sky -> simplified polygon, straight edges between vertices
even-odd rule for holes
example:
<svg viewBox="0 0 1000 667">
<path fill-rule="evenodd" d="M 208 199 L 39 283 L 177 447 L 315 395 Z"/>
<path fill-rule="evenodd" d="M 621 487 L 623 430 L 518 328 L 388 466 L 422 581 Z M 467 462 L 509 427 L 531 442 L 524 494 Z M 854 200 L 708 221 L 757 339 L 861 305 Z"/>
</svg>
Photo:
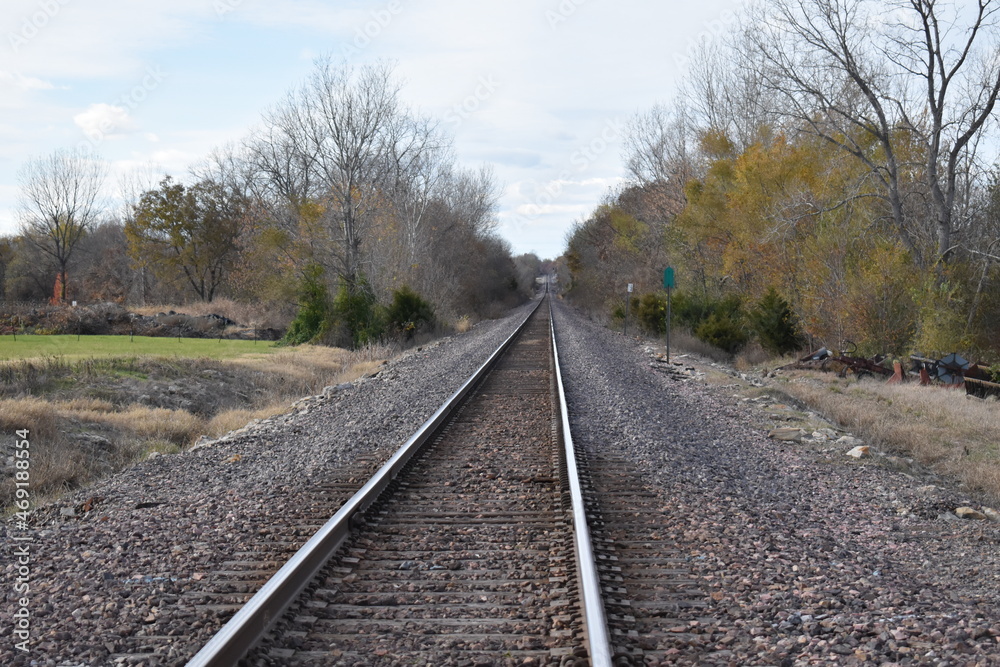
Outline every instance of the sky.
<svg viewBox="0 0 1000 667">
<path fill-rule="evenodd" d="M 137 171 L 183 177 L 215 148 L 241 140 L 260 120 L 260 115 L 308 77 L 320 55 L 356 64 L 389 59 L 403 84 L 401 100 L 420 113 L 434 116 L 452 136 L 460 165 L 473 168 L 489 163 L 500 185 L 499 230 L 517 254 L 533 252 L 546 259 L 562 254 L 571 224 L 584 218 L 623 177 L 622 140 L 630 117 L 674 96 L 697 44 L 719 38 L 734 22 L 742 0 L 704 0 L 694 3 L 669 0 L 359 0 L 5 0 L 0 20 L 0 234 L 16 233 L 19 171 L 28 160 L 79 146 L 92 150 L 110 163 L 109 196 L 115 196 L 123 175 Z"/>
</svg>

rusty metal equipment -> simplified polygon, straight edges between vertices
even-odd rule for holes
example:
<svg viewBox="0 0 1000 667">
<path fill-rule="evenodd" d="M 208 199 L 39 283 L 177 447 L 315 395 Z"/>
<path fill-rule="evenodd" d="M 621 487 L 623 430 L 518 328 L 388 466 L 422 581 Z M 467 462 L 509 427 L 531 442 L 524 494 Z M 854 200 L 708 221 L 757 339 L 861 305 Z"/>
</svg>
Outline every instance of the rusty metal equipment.
<svg viewBox="0 0 1000 667">
<path fill-rule="evenodd" d="M 880 364 L 885 358 L 879 355 L 870 358 L 866 358 L 833 352 L 824 347 L 816 352 L 800 359 L 793 367 L 804 368 L 835 372 L 841 377 L 845 377 L 849 373 L 853 373 L 858 377 L 867 377 L 880 376 L 887 379 L 893 375 L 893 371 Z"/>
<path fill-rule="evenodd" d="M 937 367 L 939 380 L 946 385 L 958 385 L 965 381 L 966 373 L 971 363 L 956 353 L 952 353 L 942 358 L 938 363 Z"/>
<path fill-rule="evenodd" d="M 994 381 L 993 375 L 986 369 L 978 363 L 971 363 L 955 352 L 938 360 L 915 356 L 910 356 L 913 363 L 913 370 L 920 373 L 921 379 L 921 384 L 930 384 L 931 380 L 937 380 L 946 386 L 956 388 L 964 386 L 967 395 L 985 398 L 992 396 L 1000 397 L 1000 383 Z"/>
<path fill-rule="evenodd" d="M 989 370 L 977 363 L 972 363 L 957 353 L 951 353 L 938 360 L 917 355 L 910 356 L 912 364 L 909 372 L 919 376 L 921 385 L 928 385 L 934 382 L 953 388 L 965 388 L 967 394 L 981 398 L 993 396 L 1000 398 L 1000 384 Z M 907 381 L 908 374 L 897 360 L 891 370 L 881 363 L 886 359 L 879 355 L 868 359 L 829 350 L 825 347 L 800 359 L 785 368 L 809 369 L 836 372 L 841 378 L 852 372 L 858 377 L 882 376 L 890 383 Z"/>
<path fill-rule="evenodd" d="M 952 353 L 940 359 L 932 359 L 915 355 L 910 357 L 913 364 L 913 371 L 921 374 L 921 384 L 927 384 L 929 380 L 936 380 L 948 386 L 957 387 L 962 385 L 968 376 L 973 375 L 970 371 L 970 367 L 977 368 L 957 353 Z"/>
<path fill-rule="evenodd" d="M 975 378 L 967 377 L 965 381 L 966 394 L 974 396 L 984 399 L 991 396 L 1000 398 L 1000 383 L 993 382 Z"/>
</svg>

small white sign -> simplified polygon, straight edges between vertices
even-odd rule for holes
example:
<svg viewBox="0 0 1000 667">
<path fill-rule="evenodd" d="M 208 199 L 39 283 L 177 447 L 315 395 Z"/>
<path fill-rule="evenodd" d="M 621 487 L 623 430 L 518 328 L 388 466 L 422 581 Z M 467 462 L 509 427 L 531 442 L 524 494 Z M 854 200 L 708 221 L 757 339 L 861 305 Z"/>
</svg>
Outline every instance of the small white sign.
<svg viewBox="0 0 1000 667">
<path fill-rule="evenodd" d="M 627 290 L 629 294 L 633 292 L 633 284 L 629 282 Z"/>
</svg>

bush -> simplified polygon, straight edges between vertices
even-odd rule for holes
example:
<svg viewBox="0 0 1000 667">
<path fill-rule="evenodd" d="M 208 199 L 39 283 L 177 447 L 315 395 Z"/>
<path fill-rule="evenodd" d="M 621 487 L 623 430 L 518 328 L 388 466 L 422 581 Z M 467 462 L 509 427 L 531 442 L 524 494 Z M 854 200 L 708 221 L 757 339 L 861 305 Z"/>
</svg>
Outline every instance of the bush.
<svg viewBox="0 0 1000 667">
<path fill-rule="evenodd" d="M 388 326 L 391 330 L 400 334 L 408 341 L 422 328 L 431 326 L 434 322 L 434 314 L 432 306 L 407 286 L 393 292 L 393 300 L 386 313 L 386 319 Z"/>
<path fill-rule="evenodd" d="M 385 331 L 385 318 L 383 310 L 379 306 L 374 293 L 363 275 L 359 275 L 353 283 L 341 278 L 337 295 L 333 303 L 333 314 L 340 340 L 338 344 L 348 345 L 355 349 L 377 341 Z"/>
<path fill-rule="evenodd" d="M 672 319 L 672 324 L 683 326 L 693 331 L 703 320 L 711 314 L 711 309 L 707 306 L 706 301 L 684 291 L 675 291 L 672 295 L 671 303 Z"/>
<path fill-rule="evenodd" d="M 650 293 L 644 295 L 640 298 L 637 310 L 637 318 L 645 330 L 650 333 L 656 335 L 665 335 L 666 302 L 666 293 Z"/>
<path fill-rule="evenodd" d="M 306 268 L 300 285 L 299 296 L 299 311 L 281 342 L 286 345 L 298 345 L 319 339 L 326 333 L 329 326 L 330 306 L 327 288 L 323 279 L 324 270 L 320 265 L 312 264 Z"/>
<path fill-rule="evenodd" d="M 773 287 L 766 294 L 758 303 L 756 308 L 749 313 L 750 323 L 764 349 L 778 357 L 801 348 L 804 343 L 799 327 L 799 320 L 790 305 Z"/>
<path fill-rule="evenodd" d="M 623 323 L 626 316 L 626 302 L 623 301 L 616 304 L 612 310 L 612 319 L 619 324 Z M 628 313 L 630 318 L 635 318 L 635 314 L 639 307 L 640 301 L 638 297 L 634 296 L 630 296 L 628 299 Z"/>
<path fill-rule="evenodd" d="M 694 331 L 702 323 L 715 314 L 723 315 L 738 322 L 742 317 L 742 310 L 740 298 L 735 295 L 730 295 L 720 299 L 715 299 L 696 295 L 676 290 L 672 295 L 671 304 L 671 312 L 672 324 L 688 328 Z"/>
<path fill-rule="evenodd" d="M 715 346 L 731 354 L 735 353 L 748 342 L 749 336 L 738 319 L 723 310 L 714 313 L 697 326 L 694 332 L 696 337 L 704 342 Z"/>
</svg>

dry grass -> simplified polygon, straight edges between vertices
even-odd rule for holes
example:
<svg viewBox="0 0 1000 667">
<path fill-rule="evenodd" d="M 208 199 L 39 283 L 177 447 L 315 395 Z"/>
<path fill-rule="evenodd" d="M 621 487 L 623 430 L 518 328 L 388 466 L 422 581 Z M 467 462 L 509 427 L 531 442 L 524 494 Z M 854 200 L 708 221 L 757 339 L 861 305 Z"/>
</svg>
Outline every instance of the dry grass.
<svg viewBox="0 0 1000 667">
<path fill-rule="evenodd" d="M 758 341 L 752 341 L 736 354 L 733 364 L 735 369 L 741 371 L 745 372 L 764 363 L 772 361 L 773 356 L 762 347 Z M 790 358 L 789 363 L 794 360 Z"/>
<path fill-rule="evenodd" d="M 721 363 L 730 363 L 732 360 L 732 356 L 721 349 L 700 340 L 687 331 L 675 329 L 671 333 L 671 347 L 681 351 L 697 355 Z"/>
<path fill-rule="evenodd" d="M 31 386 L 40 394 L 52 393 L 49 399 L 32 394 L 0 399 L 0 430 L 7 433 L 28 428 L 32 445 L 32 485 L 37 498 L 79 487 L 152 452 L 171 453 L 187 448 L 203 435 L 215 438 L 255 420 L 286 413 L 292 402 L 304 396 L 319 393 L 325 385 L 349 382 L 375 371 L 396 351 L 390 346 L 374 346 L 355 351 L 315 346 L 304 346 L 269 354 L 250 355 L 234 360 L 162 360 L 150 358 L 110 361 L 100 366 L 86 363 L 31 366 L 39 377 Z M 227 382 L 236 381 L 248 394 L 262 397 L 239 407 L 221 405 L 206 414 L 139 404 L 132 395 L 95 398 L 86 394 L 93 389 L 107 390 L 101 384 L 124 373 L 133 379 L 145 381 L 147 374 L 196 382 L 205 370 L 226 370 Z M 111 443 L 109 452 L 79 444 L 87 441 L 87 434 L 97 434 Z M 0 505 L 6 505 L 12 499 L 12 475 L 0 481 Z M 68 390 L 65 382 L 51 382 L 67 374 L 77 382 Z M 23 377 L 6 378 L 24 389 Z M 79 392 L 69 398 L 66 393 Z"/>
<path fill-rule="evenodd" d="M 288 401 L 277 401 L 261 408 L 253 409 L 232 409 L 221 412 L 205 422 L 201 432 L 211 438 L 216 438 L 243 427 L 254 420 L 265 419 L 288 412 Z"/>
<path fill-rule="evenodd" d="M 394 347 L 383 345 L 374 345 L 352 351 L 322 346 L 304 345 L 272 354 L 249 355 L 233 360 L 232 364 L 260 374 L 257 384 L 269 393 L 292 398 L 319 393 L 325 386 L 352 381 L 372 372 L 387 359 L 397 354 Z"/>
<path fill-rule="evenodd" d="M 784 376 L 790 380 L 781 386 L 787 393 L 855 432 L 871 443 L 887 451 L 912 457 L 939 473 L 954 477 L 969 486 L 1000 498 L 1000 406 L 995 400 L 984 401 L 966 396 L 965 391 L 908 384 L 891 385 L 872 380 L 845 380 L 832 375 L 808 371 L 793 371 Z"/>
<path fill-rule="evenodd" d="M 6 434 L 25 429 L 30 431 L 33 439 L 54 440 L 59 434 L 58 425 L 55 421 L 51 404 L 43 399 L 32 397 L 18 399 L 0 399 L 0 431 Z"/>
<path fill-rule="evenodd" d="M 106 425 L 118 431 L 127 433 L 140 440 L 164 440 L 180 444 L 189 442 L 200 434 L 204 421 L 192 413 L 182 410 L 153 407 L 133 404 L 122 410 L 113 412 L 93 411 L 80 411 L 72 415 L 78 419 L 89 423 Z"/>
<path fill-rule="evenodd" d="M 454 323 L 454 328 L 457 333 L 465 333 L 472 329 L 473 325 L 472 319 L 467 315 L 463 315 Z"/>
<path fill-rule="evenodd" d="M 16 399 L 0 399 L 0 432 L 9 433 L 27 429 L 31 455 L 30 462 L 31 490 L 36 499 L 75 486 L 78 479 L 99 473 L 100 468 L 92 453 L 76 447 L 68 447 L 59 414 L 48 401 L 34 397 Z M 9 473 L 0 483 L 0 505 L 6 506 L 13 500 L 14 476 Z"/>
</svg>

